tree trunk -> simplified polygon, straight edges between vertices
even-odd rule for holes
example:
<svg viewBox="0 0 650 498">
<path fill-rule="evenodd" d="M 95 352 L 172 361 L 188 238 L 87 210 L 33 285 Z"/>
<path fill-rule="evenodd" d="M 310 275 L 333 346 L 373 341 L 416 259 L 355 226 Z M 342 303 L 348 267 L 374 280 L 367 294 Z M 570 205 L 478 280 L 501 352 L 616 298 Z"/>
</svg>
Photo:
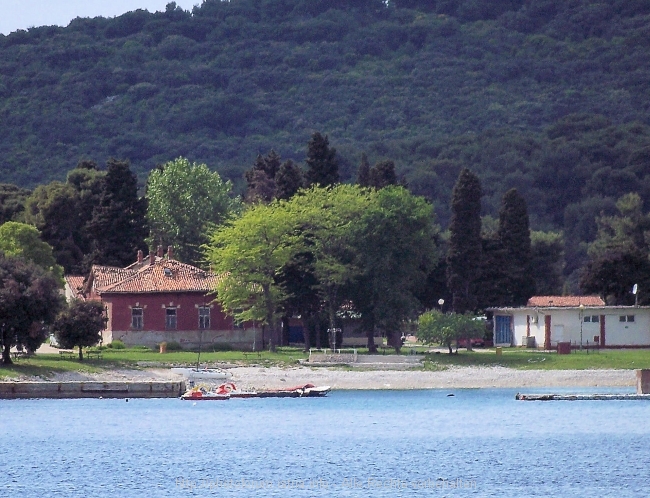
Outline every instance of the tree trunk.
<svg viewBox="0 0 650 498">
<path fill-rule="evenodd" d="M 269 328 L 269 350 L 272 352 L 276 352 L 277 338 L 276 329 L 276 325 L 274 322 L 274 313 L 273 304 L 271 300 L 270 293 L 270 289 L 268 285 L 263 285 L 262 287 L 266 305 L 266 321 Z"/>
<path fill-rule="evenodd" d="M 366 331 L 367 342 L 367 346 L 369 351 L 369 353 L 373 354 L 377 353 L 377 346 L 374 341 L 374 335 L 375 327 L 374 318 L 370 317 L 369 319 L 361 321 Z"/>
<path fill-rule="evenodd" d="M 14 364 L 12 363 L 10 352 L 10 344 L 8 343 L 4 343 L 4 345 L 2 353 L 2 363 L 6 365 Z"/>
<path fill-rule="evenodd" d="M 449 349 L 449 353 L 450 355 L 453 354 L 452 345 L 451 341 L 447 343 L 448 349 Z"/>
<path fill-rule="evenodd" d="M 79 347 L 78 345 L 79 351 L 79 361 L 83 361 L 83 350 L 81 344 Z"/>
<path fill-rule="evenodd" d="M 305 314 L 305 318 L 303 321 L 303 330 L 304 348 L 304 352 L 308 352 L 310 348 L 310 336 L 309 325 L 311 321 L 311 316 L 306 316 Z"/>
<path fill-rule="evenodd" d="M 321 331 L 320 324 L 320 317 L 317 317 L 315 321 L 316 344 L 316 349 L 322 349 Z"/>
</svg>

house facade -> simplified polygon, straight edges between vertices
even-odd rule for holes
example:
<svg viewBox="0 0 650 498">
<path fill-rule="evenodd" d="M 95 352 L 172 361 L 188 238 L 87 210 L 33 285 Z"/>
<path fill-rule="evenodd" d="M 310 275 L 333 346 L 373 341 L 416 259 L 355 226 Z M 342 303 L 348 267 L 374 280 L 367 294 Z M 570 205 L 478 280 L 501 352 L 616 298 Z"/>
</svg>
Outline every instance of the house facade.
<svg viewBox="0 0 650 498">
<path fill-rule="evenodd" d="M 136 263 L 124 268 L 94 265 L 88 277 L 66 276 L 66 296 L 100 301 L 105 305 L 108 321 L 102 336 L 104 345 L 118 339 L 128 345 L 155 346 L 162 342 L 177 342 L 185 349 L 226 345 L 249 350 L 261 341 L 261 331 L 251 323 L 237 325 L 214 301 L 214 291 L 219 277 L 213 273 L 173 260 L 171 247 L 164 257 L 160 246 L 157 253 L 144 258 L 140 250 Z"/>
<path fill-rule="evenodd" d="M 517 308 L 492 308 L 488 310 L 494 313 L 493 328 L 495 346 L 527 346 L 549 350 L 557 348 L 558 343 L 570 343 L 571 348 L 603 347 L 612 348 L 637 348 L 650 347 L 650 306 L 606 306 L 602 298 L 591 296 L 537 296 L 530 299 L 526 306 Z"/>
</svg>

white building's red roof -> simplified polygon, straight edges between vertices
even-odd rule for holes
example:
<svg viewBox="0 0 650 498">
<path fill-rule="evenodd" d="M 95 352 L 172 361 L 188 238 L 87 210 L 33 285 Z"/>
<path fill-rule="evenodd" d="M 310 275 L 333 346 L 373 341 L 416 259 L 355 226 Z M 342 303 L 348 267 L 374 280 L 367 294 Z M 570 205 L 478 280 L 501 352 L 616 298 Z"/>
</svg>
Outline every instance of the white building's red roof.
<svg viewBox="0 0 650 498">
<path fill-rule="evenodd" d="M 528 301 L 526 307 L 569 307 L 590 306 L 605 306 L 606 303 L 598 296 L 533 296 Z"/>
</svg>

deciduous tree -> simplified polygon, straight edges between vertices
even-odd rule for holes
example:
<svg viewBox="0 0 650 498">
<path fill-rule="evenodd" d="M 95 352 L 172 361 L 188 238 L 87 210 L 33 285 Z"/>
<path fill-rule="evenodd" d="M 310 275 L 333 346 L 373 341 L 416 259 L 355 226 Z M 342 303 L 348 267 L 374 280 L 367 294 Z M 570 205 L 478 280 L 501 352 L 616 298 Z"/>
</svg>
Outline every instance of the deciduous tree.
<svg viewBox="0 0 650 498">
<path fill-rule="evenodd" d="M 83 347 L 93 346 L 101 341 L 101 332 L 104 328 L 107 320 L 104 313 L 104 307 L 101 302 L 95 301 L 87 301 L 75 299 L 68 304 L 57 317 L 52 328 L 59 344 L 64 348 L 71 348 L 78 347 L 79 355 L 79 360 L 83 362 Z"/>
<path fill-rule="evenodd" d="M 26 262 L 20 258 L 12 258 L 0 253 L 0 336 L 2 351 L 2 360 L 4 364 L 11 364 L 10 349 L 14 346 L 26 347 L 30 351 L 35 351 L 45 340 L 47 336 L 46 329 L 53 321 L 63 303 L 63 298 L 59 291 L 59 281 L 50 273 L 31 262 Z"/>
<path fill-rule="evenodd" d="M 6 256 L 19 257 L 27 261 L 31 261 L 45 270 L 51 272 L 63 284 L 63 268 L 57 264 L 54 258 L 52 248 L 49 244 L 41 240 L 38 230 L 33 226 L 22 223 L 9 221 L 0 226 L 0 249 Z"/>
<path fill-rule="evenodd" d="M 217 172 L 213 172 L 204 164 L 191 163 L 186 159 L 181 157 L 164 165 L 160 168 L 152 170 L 149 176 L 146 195 L 148 201 L 147 218 L 150 232 L 147 241 L 151 246 L 162 245 L 172 245 L 179 260 L 198 265 L 203 261 L 203 255 L 199 247 L 207 241 L 205 235 L 209 226 L 221 224 L 240 208 L 240 199 L 232 197 L 232 184 L 228 181 L 224 182 Z"/>
</svg>

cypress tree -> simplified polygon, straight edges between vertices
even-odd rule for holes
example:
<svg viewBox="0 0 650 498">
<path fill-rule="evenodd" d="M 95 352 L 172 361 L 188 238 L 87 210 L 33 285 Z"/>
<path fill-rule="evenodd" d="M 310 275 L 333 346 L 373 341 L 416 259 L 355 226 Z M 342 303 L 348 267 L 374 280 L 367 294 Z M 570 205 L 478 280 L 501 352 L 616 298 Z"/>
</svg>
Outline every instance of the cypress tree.
<svg viewBox="0 0 650 498">
<path fill-rule="evenodd" d="M 505 253 L 505 291 L 508 301 L 505 305 L 524 305 L 535 292 L 535 282 L 532 272 L 532 256 L 528 214 L 526 200 L 513 188 L 506 192 L 503 197 L 499 218 L 498 238 Z"/>
<path fill-rule="evenodd" d="M 386 161 L 382 161 L 376 164 L 370 171 L 370 186 L 376 189 L 380 189 L 390 185 L 397 185 L 397 178 L 395 172 L 395 166 L 393 161 L 388 160 Z"/>
<path fill-rule="evenodd" d="M 146 199 L 138 197 L 137 177 L 130 169 L 128 162 L 110 159 L 107 164 L 107 171 L 99 198 L 98 204 L 93 211 L 93 215 L 88 225 L 88 230 L 92 234 L 94 250 L 90 257 L 94 263 L 116 266 L 125 266 L 133 262 L 138 250 L 146 248 L 145 238 L 147 234 L 146 211 Z"/>
<path fill-rule="evenodd" d="M 477 301 L 475 284 L 480 273 L 481 257 L 481 220 L 480 216 L 481 202 L 481 186 L 479 178 L 465 167 L 461 172 L 453 190 L 451 208 L 450 238 L 447 256 L 447 280 L 449 289 L 452 295 L 452 309 L 459 314 L 476 309 Z"/>
<path fill-rule="evenodd" d="M 358 170 L 357 175 L 357 179 L 356 184 L 362 187 L 370 187 L 370 165 L 366 154 L 362 153 L 361 159 L 361 163 Z"/>
<path fill-rule="evenodd" d="M 292 160 L 286 160 L 279 169 L 275 177 L 275 182 L 276 186 L 275 197 L 278 199 L 290 199 L 302 187 L 303 181 L 303 177 L 301 169 Z"/>
<path fill-rule="evenodd" d="M 329 141 L 327 136 L 322 136 L 319 132 L 315 132 L 308 144 L 307 160 L 306 161 L 308 168 L 305 175 L 307 186 L 317 185 L 321 187 L 325 187 L 333 185 L 339 182 L 338 160 L 336 157 L 336 149 L 329 147 Z"/>
</svg>

